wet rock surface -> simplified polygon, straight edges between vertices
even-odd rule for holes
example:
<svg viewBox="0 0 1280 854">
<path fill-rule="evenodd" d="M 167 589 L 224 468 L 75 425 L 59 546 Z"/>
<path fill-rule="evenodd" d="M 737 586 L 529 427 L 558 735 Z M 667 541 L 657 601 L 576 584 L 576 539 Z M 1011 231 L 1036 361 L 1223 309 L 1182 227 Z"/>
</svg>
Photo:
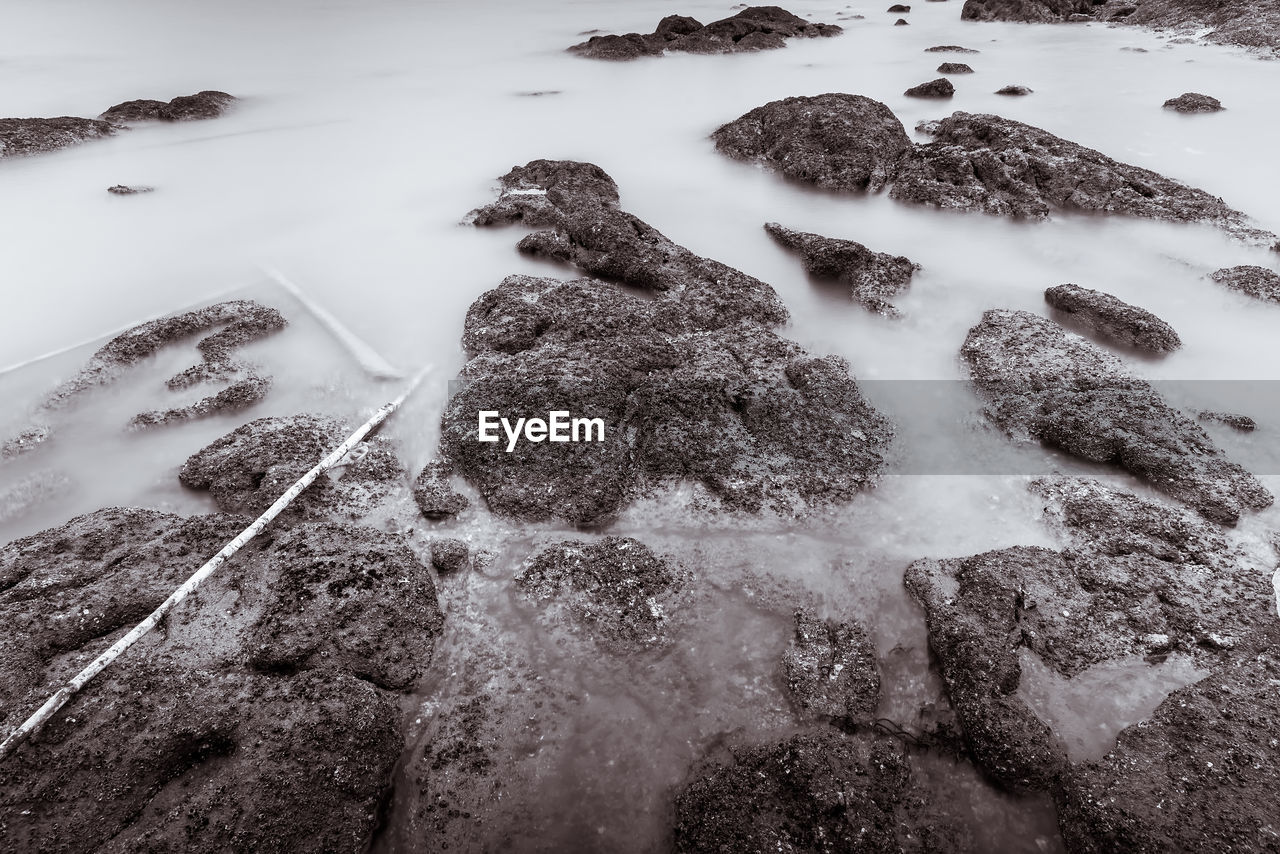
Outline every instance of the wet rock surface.
<svg viewBox="0 0 1280 854">
<path fill-rule="evenodd" d="M 117 184 L 107 188 L 108 192 L 114 195 L 133 195 L 154 192 L 155 187 L 145 186 L 135 186 L 121 185 Z"/>
<path fill-rule="evenodd" d="M 455 491 L 450 481 L 454 473 L 452 467 L 442 461 L 433 461 L 426 465 L 415 480 L 413 486 L 413 494 L 414 500 L 422 514 L 431 520 L 455 516 L 470 505 L 469 498 Z"/>
<path fill-rule="evenodd" d="M 848 728 L 858 724 L 865 724 L 874 718 L 879 700 L 881 682 L 875 649 L 864 627 L 856 622 L 838 622 L 833 619 L 822 619 L 810 611 L 796 611 L 794 636 L 783 656 L 783 669 L 791 701 L 803 712 Z"/>
<path fill-rule="evenodd" d="M 1003 87 L 994 93 L 998 95 L 1011 96 L 1024 96 L 1033 93 L 1034 90 L 1022 85 L 1011 84 Z"/>
<path fill-rule="evenodd" d="M 111 136 L 115 131 L 109 123 L 97 120 L 63 116 L 55 118 L 10 118 L 0 119 L 0 158 L 45 153 L 54 151 L 87 141 Z"/>
<path fill-rule="evenodd" d="M 1113 463 L 1148 481 L 1152 486 L 1189 505 L 1214 522 L 1234 526 L 1242 513 L 1267 507 L 1274 499 L 1255 477 L 1225 457 L 1196 422 L 1166 404 L 1150 384 L 1133 376 L 1120 360 L 1047 319 L 1025 312 L 992 310 L 971 330 L 961 351 L 979 392 L 990 402 L 986 412 L 996 425 L 1015 438 L 1034 439 L 1090 461 Z"/>
<path fill-rule="evenodd" d="M 1216 283 L 1254 298 L 1270 302 L 1280 303 L 1280 274 L 1267 268 L 1255 265 L 1240 265 L 1233 267 L 1220 269 L 1211 274 L 1209 278 Z"/>
<path fill-rule="evenodd" d="M 961 13 L 962 20 L 988 21 L 1053 22 L 1065 20 L 1075 14 L 1092 15 L 1093 7 L 1091 0 L 966 0 Z"/>
<path fill-rule="evenodd" d="M 1109 294 L 1071 284 L 1063 284 L 1045 290 L 1045 301 L 1073 322 L 1099 338 L 1151 353 L 1164 354 L 1180 348 L 1181 341 L 1175 330 L 1167 323 L 1148 311 L 1124 302 Z"/>
<path fill-rule="evenodd" d="M 973 69 L 968 65 L 964 63 L 950 62 L 944 62 L 936 69 L 938 73 L 947 74 L 966 74 L 973 73 Z"/>
<path fill-rule="evenodd" d="M 439 538 L 432 541 L 430 549 L 432 565 L 441 572 L 452 572 L 464 568 L 468 563 L 470 556 L 469 548 L 465 541 L 454 538 Z"/>
<path fill-rule="evenodd" d="M 1162 107 L 1184 113 L 1206 113 L 1220 111 L 1224 109 L 1219 99 L 1197 93 L 1185 93 L 1182 95 L 1165 101 Z"/>
<path fill-rule="evenodd" d="M 1140 0 L 1132 13 L 1121 19 L 1126 23 L 1179 31 L 1209 29 L 1204 39 L 1214 43 L 1239 45 L 1275 54 L 1280 48 L 1280 4 L 1274 0 L 1252 3 L 1220 3 L 1213 0 Z"/>
<path fill-rule="evenodd" d="M 978 49 L 973 49 L 957 45 L 939 45 L 924 49 L 928 53 L 950 53 L 973 54 L 981 53 Z"/>
<path fill-rule="evenodd" d="M 147 121 L 178 121 L 212 119 L 221 116 L 237 99 L 228 93 L 215 90 L 205 90 L 193 95 L 175 97 L 167 102 L 148 99 L 133 100 L 114 105 L 100 115 L 99 119 L 115 125 L 124 125 Z"/>
<path fill-rule="evenodd" d="M 908 287 L 913 276 L 921 267 L 905 257 L 876 252 L 855 241 L 830 238 L 815 234 L 790 230 L 776 223 L 767 223 L 764 228 L 780 245 L 800 255 L 807 273 L 817 278 L 835 280 L 848 286 L 851 298 L 871 311 L 897 317 L 899 313 L 892 303 L 892 298 Z"/>
<path fill-rule="evenodd" d="M 409 684 L 428 661 L 441 622 L 429 573 L 403 545 L 379 532 L 356 526 L 306 524 L 255 539 L 53 719 L 0 766 L 0 820 L 4 851 L 189 850 L 356 850 L 367 844 L 402 744 L 396 689 Z M 213 516 L 185 518 L 144 510 L 109 509 L 84 516 L 0 548 L 0 609 L 7 625 L 23 627 L 3 640 L 0 722 L 7 732 L 59 685 L 145 615 L 245 525 L 243 517 Z"/>
<path fill-rule="evenodd" d="M 654 32 L 649 34 L 631 33 L 623 35 L 596 35 L 584 42 L 569 48 L 570 52 L 589 58 L 611 60 L 628 60 L 646 56 L 658 56 L 667 51 L 676 51 L 711 54 L 746 52 L 786 47 L 787 38 L 836 36 L 842 32 L 842 28 L 835 25 L 807 21 L 777 6 L 756 6 L 745 8 L 734 16 L 704 24 L 688 16 L 670 15 L 660 21 Z"/>
<path fill-rule="evenodd" d="M 255 515 L 262 513 L 293 484 L 343 442 L 355 428 L 332 416 L 304 415 L 255 419 L 226 435 L 190 457 L 179 470 L 179 481 L 188 488 L 208 491 L 222 511 Z M 404 478 L 404 469 L 385 439 L 373 436 L 355 447 L 342 464 L 319 478 L 300 495 L 283 514 L 289 518 L 363 518 Z"/>
<path fill-rule="evenodd" d="M 955 92 L 955 87 L 950 81 L 943 78 L 939 78 L 907 89 L 903 94 L 909 97 L 946 99 L 953 96 Z"/>
<path fill-rule="evenodd" d="M 1200 420 L 1215 421 L 1226 425 L 1240 432 L 1252 432 L 1258 427 L 1254 419 L 1248 416 L 1239 414 L 1214 411 L 1202 411 L 1196 414 Z"/>
</svg>

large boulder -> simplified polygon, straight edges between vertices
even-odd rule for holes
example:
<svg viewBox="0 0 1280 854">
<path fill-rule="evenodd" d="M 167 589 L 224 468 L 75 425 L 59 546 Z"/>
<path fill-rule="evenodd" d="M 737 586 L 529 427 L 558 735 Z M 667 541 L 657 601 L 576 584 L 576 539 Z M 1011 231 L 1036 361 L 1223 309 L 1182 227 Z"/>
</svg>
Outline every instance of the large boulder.
<svg viewBox="0 0 1280 854">
<path fill-rule="evenodd" d="M 205 90 L 192 95 L 175 97 L 168 102 L 146 99 L 133 100 L 114 105 L 100 115 L 99 119 L 114 125 L 123 125 L 146 121 L 180 121 L 209 119 L 221 116 L 237 99 L 228 93 L 214 90 Z"/>
<path fill-rule="evenodd" d="M 90 119 L 63 116 L 55 118 L 0 118 L 0 158 L 51 152 L 87 141 L 111 136 L 115 130 L 108 122 Z"/>
<path fill-rule="evenodd" d="M 1045 301 L 1072 321 L 1100 338 L 1150 353 L 1161 354 L 1171 352 L 1181 346 L 1181 341 L 1175 330 L 1166 322 L 1150 312 L 1122 301 L 1109 294 L 1071 284 L 1062 284 L 1045 290 Z"/>
<path fill-rule="evenodd" d="M 669 50 L 697 53 L 733 53 L 785 47 L 787 38 L 835 36 L 843 31 L 838 25 L 810 22 L 776 6 L 754 6 L 745 8 L 733 16 L 704 25 L 689 16 L 669 15 L 661 20 L 652 34 L 597 35 L 568 49 L 571 53 L 590 58 L 612 60 L 628 60 L 646 56 L 658 56 Z"/>
<path fill-rule="evenodd" d="M 1089 461 L 1117 464 L 1167 494 L 1190 505 L 1207 518 L 1225 525 L 1234 525 L 1242 513 L 1269 507 L 1274 498 L 1254 476 L 1226 458 L 1196 422 L 1167 404 L 1150 384 L 1133 376 L 1119 359 L 1045 318 L 1022 311 L 991 310 L 970 331 L 960 353 L 970 367 L 971 379 L 988 402 L 987 415 L 1013 438 L 1035 439 Z"/>
<path fill-rule="evenodd" d="M 921 267 L 905 257 L 876 252 L 855 241 L 824 237 L 820 235 L 788 229 L 776 223 L 767 223 L 764 228 L 780 245 L 799 254 L 807 272 L 817 278 L 836 280 L 848 287 L 853 300 L 871 311 L 889 316 L 898 316 L 898 311 L 891 302 L 892 298 L 909 286 L 911 278 Z"/>
</svg>

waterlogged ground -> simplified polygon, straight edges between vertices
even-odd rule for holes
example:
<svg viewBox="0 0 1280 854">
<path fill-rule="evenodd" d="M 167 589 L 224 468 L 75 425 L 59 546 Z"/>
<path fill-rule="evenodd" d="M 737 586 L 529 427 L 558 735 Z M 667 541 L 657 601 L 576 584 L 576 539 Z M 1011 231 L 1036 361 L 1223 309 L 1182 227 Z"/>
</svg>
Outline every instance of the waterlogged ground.
<svg viewBox="0 0 1280 854">
<path fill-rule="evenodd" d="M 1031 225 L 903 207 L 889 200 L 813 192 L 715 154 L 708 133 L 772 98 L 841 90 L 884 100 L 908 126 L 958 109 L 1011 116 L 1213 192 L 1275 232 L 1280 225 L 1272 159 L 1280 64 L 1126 28 L 960 23 L 958 2 L 913 4 L 909 27 L 894 27 L 882 3 L 809 3 L 788 9 L 848 28 L 841 38 L 794 41 L 785 50 L 734 56 L 675 56 L 620 65 L 583 61 L 562 52 L 586 30 L 646 31 L 671 11 L 709 20 L 732 13 L 727 3 L 491 2 L 231 2 L 174 9 L 162 3 L 13 2 L 0 33 L 0 115 L 91 115 L 123 100 L 223 88 L 243 101 L 218 121 L 141 128 L 55 155 L 0 163 L 1 367 L 80 343 L 63 355 L 0 375 L 0 424 L 10 436 L 47 391 L 79 367 L 106 333 L 229 291 L 279 307 L 292 326 L 245 351 L 276 379 L 266 403 L 246 413 L 150 431 L 124 432 L 133 412 L 176 403 L 162 381 L 195 359 L 175 348 L 58 416 L 54 442 L 0 470 L 0 489 L 30 478 L 53 485 L 46 500 L 23 512 L 0 512 L 0 541 L 115 503 L 201 513 L 212 507 L 176 484 L 176 469 L 188 455 L 249 418 L 309 410 L 359 415 L 395 396 L 396 383 L 370 381 L 299 304 L 261 273 L 276 266 L 396 365 L 437 369 L 387 428 L 413 472 L 433 454 L 449 382 L 464 360 L 457 342 L 468 305 L 508 273 L 566 274 L 514 252 L 518 231 L 460 227 L 465 212 L 492 199 L 496 175 L 538 156 L 595 161 L 619 182 L 624 207 L 698 254 L 722 260 L 774 285 L 794 315 L 788 334 L 812 352 L 847 356 L 867 395 L 899 424 L 890 473 L 881 487 L 839 512 L 800 523 L 748 518 L 710 519 L 687 512 L 682 495 L 629 509 L 608 531 L 639 538 L 692 573 L 693 602 L 670 650 L 644 659 L 616 657 L 549 637 L 508 582 L 539 543 L 584 533 L 506 523 L 475 510 L 451 525 L 415 521 L 411 543 L 445 532 L 492 553 L 482 570 L 440 583 L 447 624 L 431 672 L 406 703 L 412 722 L 379 850 L 410 849 L 421 839 L 422 762 L 450 711 L 489 682 L 490 646 L 534 669 L 557 702 L 554 715 L 510 723 L 511 814 L 484 832 L 521 850 L 581 843 L 638 851 L 662 849 L 670 823 L 670 794 L 693 762 L 730 730 L 761 738 L 795 727 L 777 669 L 797 605 L 869 624 L 886 684 L 879 714 L 909 726 L 939 695 L 919 614 L 900 584 L 904 566 L 918 556 L 953 557 L 1011 545 L 1059 545 L 1024 486 L 1032 473 L 1090 471 L 1041 449 L 1014 448 L 985 425 L 955 353 L 985 308 L 1042 309 L 1043 288 L 1069 280 L 1144 306 L 1175 326 L 1185 347 L 1163 361 L 1131 361 L 1137 374 L 1176 384 L 1188 407 L 1234 401 L 1263 426 L 1248 437 L 1209 427 L 1237 458 L 1265 460 L 1280 421 L 1266 381 L 1280 379 L 1280 310 L 1222 290 L 1202 277 L 1218 267 L 1269 260 L 1210 229 L 1077 216 Z M 1139 662 L 1083 673 L 1069 684 L 1029 664 L 1023 690 L 1037 709 L 1053 709 L 1074 756 L 1092 756 L 1196 671 L 1173 658 L 1156 669 Z M 922 263 L 895 321 L 866 314 L 837 290 L 816 287 L 760 227 L 766 221 L 860 242 Z M 1051 806 L 1009 800 L 945 757 L 921 757 L 916 771 L 968 812 L 979 849 L 1042 851 L 1058 846 Z M 937 77 L 935 43 L 979 48 L 949 103 L 904 99 L 904 88 Z M 1220 97 L 1226 113 L 1188 117 L 1160 109 L 1161 102 L 1187 90 Z M 1232 534 L 1258 548 L 1280 517 L 1273 508 Z M 119 199 L 104 192 L 116 182 L 155 185 L 156 193 Z M 1010 82 L 1036 90 L 1024 99 L 991 94 Z"/>
</svg>

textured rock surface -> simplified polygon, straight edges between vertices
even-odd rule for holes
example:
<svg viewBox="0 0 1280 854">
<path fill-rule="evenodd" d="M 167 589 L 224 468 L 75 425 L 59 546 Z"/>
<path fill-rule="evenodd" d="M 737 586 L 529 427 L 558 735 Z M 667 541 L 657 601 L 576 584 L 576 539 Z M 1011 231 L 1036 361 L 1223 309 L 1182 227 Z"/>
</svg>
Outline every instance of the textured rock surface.
<svg viewBox="0 0 1280 854">
<path fill-rule="evenodd" d="M 937 45 L 924 50 L 928 53 L 951 53 L 974 54 L 981 52 L 978 50 L 957 45 Z"/>
<path fill-rule="evenodd" d="M 1156 354 L 1168 353 L 1180 347 L 1181 341 L 1175 330 L 1167 323 L 1150 312 L 1122 301 L 1106 293 L 1070 284 L 1063 284 L 1045 290 L 1045 300 L 1051 306 L 1091 333 L 1103 339 Z"/>
<path fill-rule="evenodd" d="M 470 556 L 469 549 L 465 541 L 454 538 L 439 538 L 432 541 L 430 549 L 432 565 L 441 572 L 453 572 L 466 566 Z"/>
<path fill-rule="evenodd" d="M 995 94 L 1009 96 L 1022 96 L 1030 94 L 1034 91 L 1025 86 L 1014 84 L 1010 84 L 996 91 Z"/>
<path fill-rule="evenodd" d="M 864 627 L 856 622 L 838 622 L 832 619 L 821 619 L 811 612 L 797 611 L 795 615 L 795 634 L 783 656 L 783 669 L 792 702 L 804 713 L 835 722 L 844 727 L 867 723 L 875 717 L 881 684 L 875 649 Z"/>
<path fill-rule="evenodd" d="M 114 185 L 107 188 L 108 192 L 114 195 L 133 195 L 154 192 L 155 187 L 145 186 Z"/>
<path fill-rule="evenodd" d="M 1203 113 L 1220 111 L 1224 109 L 1218 99 L 1198 93 L 1185 93 L 1180 96 L 1166 100 L 1163 105 L 1164 108 L 1171 109 L 1184 113 Z"/>
<path fill-rule="evenodd" d="M 1092 14 L 1093 8 L 1091 0 L 966 0 L 961 13 L 962 20 L 989 21 L 996 20 L 1030 22 L 1052 22 L 1064 20 L 1074 14 Z"/>
<path fill-rule="evenodd" d="M 64 116 L 56 118 L 0 118 L 0 158 L 51 152 L 87 141 L 112 135 L 115 131 L 109 123 L 96 120 Z"/>
<path fill-rule="evenodd" d="M 834 36 L 842 32 L 840 26 L 807 21 L 776 6 L 747 7 L 733 16 L 703 25 L 692 17 L 672 15 L 662 19 L 652 34 L 598 35 L 570 48 L 570 52 L 589 58 L 612 60 L 628 60 L 646 56 L 658 56 L 667 51 L 676 51 L 711 54 L 745 52 L 786 47 L 786 38 Z"/>
<path fill-rule="evenodd" d="M 1266 301 L 1280 303 L 1280 275 L 1270 269 L 1254 265 L 1242 265 L 1233 267 L 1220 269 L 1209 275 L 1212 281 L 1252 297 Z"/>
<path fill-rule="evenodd" d="M 1241 414 L 1212 411 L 1202 411 L 1196 414 L 1200 420 L 1207 420 L 1219 422 L 1241 432 L 1253 432 L 1258 426 L 1253 418 Z"/>
<path fill-rule="evenodd" d="M 1124 22 L 1158 28 L 1194 31 L 1209 27 L 1210 31 L 1205 37 L 1208 41 L 1224 44 L 1234 44 L 1274 53 L 1280 49 L 1280 2 L 1269 0 L 1223 3 L 1216 0 L 1141 0 L 1134 11 L 1123 19 Z"/>
<path fill-rule="evenodd" d="M 814 277 L 836 280 L 848 286 L 851 298 L 871 311 L 897 317 L 899 313 L 892 303 L 892 298 L 908 287 L 912 277 L 921 267 L 905 257 L 876 252 L 855 241 L 824 237 L 820 235 L 790 230 L 776 223 L 767 223 L 764 228 L 779 244 L 800 255 L 807 272 Z"/>
<path fill-rule="evenodd" d="M 100 119 L 116 126 L 145 121 L 176 121 L 209 119 L 221 116 L 237 98 L 227 93 L 214 90 L 205 90 L 193 95 L 176 97 L 168 102 L 147 99 L 131 100 L 113 106 L 100 115 Z"/>
<path fill-rule="evenodd" d="M 453 472 L 452 467 L 440 461 L 433 461 L 426 465 L 415 480 L 413 486 L 413 495 L 415 502 L 424 516 L 434 519 L 451 517 L 466 509 L 470 503 L 468 498 L 454 490 L 450 482 Z"/>
<path fill-rule="evenodd" d="M 973 73 L 973 69 L 968 65 L 964 63 L 950 62 L 944 62 L 936 69 L 938 73 L 947 74 L 966 74 Z"/>
<path fill-rule="evenodd" d="M 1251 474 L 1224 457 L 1197 423 L 1166 404 L 1150 384 L 1131 375 L 1120 360 L 1047 319 L 1025 312 L 992 310 L 970 331 L 960 353 L 970 366 L 972 379 L 990 404 L 986 412 L 996 424 L 1015 438 L 1032 438 L 1090 461 L 1115 463 L 1216 522 L 1234 526 L 1241 513 L 1270 506 L 1274 498 Z"/>
<path fill-rule="evenodd" d="M 950 81 L 944 78 L 939 78 L 907 89 L 903 94 L 909 97 L 946 99 L 953 96 L 955 92 L 955 87 Z"/>
<path fill-rule="evenodd" d="M 297 526 L 256 539 L 53 719 L 0 766 L 0 850 L 65 852 L 163 850 L 359 850 L 368 843 L 402 743 L 397 697 L 387 689 L 408 686 L 427 663 L 441 624 L 430 574 L 399 542 L 367 528 L 327 524 Z M 59 684 L 146 614 L 243 527 L 244 518 L 213 516 L 186 519 L 153 511 L 111 509 L 84 516 L 0 548 L 0 615 L 13 630 L 0 643 L 0 722 L 7 732 Z"/>
</svg>

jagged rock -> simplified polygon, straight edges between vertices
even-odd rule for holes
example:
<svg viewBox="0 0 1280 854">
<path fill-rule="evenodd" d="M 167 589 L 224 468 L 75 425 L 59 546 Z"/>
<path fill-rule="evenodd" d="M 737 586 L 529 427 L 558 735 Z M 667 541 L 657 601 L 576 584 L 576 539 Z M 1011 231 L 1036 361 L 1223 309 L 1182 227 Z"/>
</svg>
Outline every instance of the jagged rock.
<svg viewBox="0 0 1280 854">
<path fill-rule="evenodd" d="M 621 650 L 642 650 L 669 644 L 668 623 L 686 579 L 635 538 L 611 536 L 595 542 L 565 541 L 549 546 L 535 554 L 513 580 L 526 597 L 541 606 L 541 618 L 554 625 L 577 624 L 609 648 Z"/>
<path fill-rule="evenodd" d="M 787 177 L 829 189 L 879 191 L 891 181 L 900 161 L 913 147 L 903 127 L 886 105 L 863 96 L 833 93 L 811 97 L 794 97 L 768 103 L 717 129 L 712 136 L 718 151 L 736 159 L 758 161 L 778 170 Z"/>
<path fill-rule="evenodd" d="M 1225 424 L 1240 432 L 1252 432 L 1258 427 L 1254 419 L 1244 415 L 1212 411 L 1202 411 L 1196 414 L 1200 420 L 1211 420 Z"/>
<path fill-rule="evenodd" d="M 925 52 L 930 53 L 947 52 L 951 53 L 974 54 L 981 52 L 978 50 L 956 45 L 939 45 L 926 48 Z"/>
<path fill-rule="evenodd" d="M 420 473 L 413 484 L 413 495 L 415 502 L 424 516 L 434 519 L 454 516 L 470 505 L 469 499 L 453 489 L 450 480 L 454 473 L 451 466 L 441 461 L 434 461 L 427 464 Z"/>
<path fill-rule="evenodd" d="M 793 231 L 775 223 L 767 223 L 764 228 L 781 245 L 799 254 L 808 273 L 816 277 L 834 279 L 848 285 L 853 300 L 872 311 L 892 316 L 899 315 L 890 299 L 909 286 L 912 275 L 921 268 L 905 257 L 875 252 L 854 241 L 829 238 L 810 233 Z"/>
<path fill-rule="evenodd" d="M 1214 669 L 1209 676 L 1168 696 L 1149 719 L 1122 731 L 1113 750 L 1099 760 L 1075 766 L 1067 776 L 1058 799 L 1060 828 L 1069 850 L 1084 852 L 1123 851 L 1141 853 L 1206 850 L 1263 852 L 1276 849 L 1275 793 L 1280 786 L 1280 749 L 1276 737 L 1280 727 L 1280 635 L 1273 627 Z"/>
<path fill-rule="evenodd" d="M 1033 90 L 1025 86 L 1014 84 L 1010 84 L 996 91 L 994 94 L 1008 96 L 1024 96 L 1033 93 Z"/>
<path fill-rule="evenodd" d="M 950 81 L 944 78 L 940 78 L 909 88 L 903 94 L 910 97 L 927 98 L 949 98 L 954 95 L 955 87 Z"/>
<path fill-rule="evenodd" d="M 1274 54 L 1280 50 L 1280 4 L 1270 0 L 1247 3 L 1222 3 L 1215 0 L 1142 0 L 1131 14 L 1121 19 L 1125 23 L 1178 31 L 1195 30 L 1209 30 L 1204 38 L 1210 42 L 1245 46 Z"/>
<path fill-rule="evenodd" d="M 679 852 L 734 851 L 795 851 L 830 852 L 957 851 L 956 828 L 931 810 L 927 796 L 914 783 L 906 751 L 896 739 L 875 735 L 846 735 L 832 728 L 805 732 L 772 744 L 734 746 L 728 762 L 698 768 L 675 798 L 675 850 Z"/>
<path fill-rule="evenodd" d="M 837 25 L 809 22 L 776 6 L 757 6 L 745 8 L 734 16 L 703 25 L 692 17 L 673 15 L 664 17 L 652 34 L 596 35 L 584 42 L 569 48 L 570 52 L 589 58 L 613 60 L 628 60 L 646 56 L 658 56 L 669 50 L 698 53 L 733 53 L 785 47 L 785 39 L 795 37 L 817 37 L 838 35 L 843 30 Z"/>
<path fill-rule="evenodd" d="M 1280 274 L 1264 267 L 1253 265 L 1241 265 L 1233 267 L 1220 269 L 1209 275 L 1212 281 L 1257 299 L 1280 303 Z"/>
<path fill-rule="evenodd" d="M 1171 109 L 1184 113 L 1204 113 L 1220 111 L 1224 109 L 1218 99 L 1197 93 L 1185 93 L 1180 96 L 1166 100 L 1162 106 L 1167 109 Z"/>
<path fill-rule="evenodd" d="M 254 420 L 219 439 L 190 457 L 179 471 L 179 481 L 190 489 L 208 490 L 220 509 L 229 512 L 258 515 L 349 436 L 353 428 L 337 418 L 305 414 L 288 417 L 271 417 Z M 404 477 L 404 470 L 387 440 L 379 436 L 366 440 L 349 454 L 337 477 L 320 477 L 284 511 L 289 518 L 363 517 Z"/>
<path fill-rule="evenodd" d="M 90 140 L 103 138 L 113 134 L 114 130 L 110 124 L 102 121 L 64 116 L 56 118 L 10 118 L 0 119 L 0 158 L 51 152 Z"/>
<path fill-rule="evenodd" d="M 146 99 L 133 100 L 114 105 L 100 115 L 99 119 L 118 126 L 145 121 L 176 121 L 210 119 L 221 116 L 236 99 L 231 94 L 214 90 L 205 90 L 193 95 L 176 97 L 168 102 Z"/>
<path fill-rule="evenodd" d="M 406 547 L 373 529 L 336 525 L 302 525 L 257 538 L 213 575 L 156 630 L 136 644 L 0 766 L 0 849 L 5 851 L 188 850 L 356 850 L 367 844 L 403 744 L 398 698 L 386 688 L 408 686 L 430 659 L 432 640 L 442 625 L 430 575 Z M 0 723 L 8 731 L 54 689 L 153 608 L 243 527 L 244 519 L 222 516 L 183 518 L 151 511 L 114 509 L 99 511 L 0 548 L 0 615 L 14 631 L 0 641 Z"/>
<path fill-rule="evenodd" d="M 454 538 L 439 538 L 431 541 L 431 555 L 432 565 L 441 572 L 453 572 L 465 566 L 469 558 L 469 549 L 465 541 Z"/>
<path fill-rule="evenodd" d="M 113 195 L 130 195 L 154 192 L 155 187 L 145 186 L 141 186 L 113 185 L 106 190 Z"/>
<path fill-rule="evenodd" d="M 961 13 L 962 20 L 991 21 L 1051 22 L 1062 21 L 1076 14 L 1091 14 L 1093 10 L 1092 0 L 966 0 Z"/>
<path fill-rule="evenodd" d="M 1158 354 L 1168 353 L 1180 347 L 1181 341 L 1175 330 L 1167 323 L 1152 313 L 1124 302 L 1108 294 L 1071 284 L 1064 284 L 1046 289 L 1044 298 L 1048 304 L 1096 336 L 1130 347 Z"/>
<path fill-rule="evenodd" d="M 966 74 L 973 73 L 973 69 L 968 65 L 963 63 L 949 62 L 944 62 L 936 69 L 938 73 L 947 74 Z"/>
<path fill-rule="evenodd" d="M 846 725 L 865 723 L 874 718 L 879 700 L 880 678 L 875 650 L 864 627 L 857 623 L 821 619 L 809 612 L 797 611 L 795 615 L 795 634 L 783 656 L 783 668 L 791 700 L 801 711 Z"/>
<path fill-rule="evenodd" d="M 1234 525 L 1242 512 L 1268 507 L 1274 498 L 1250 473 L 1227 459 L 1195 422 L 1166 404 L 1150 384 L 1132 376 L 1120 360 L 1044 318 L 1022 311 L 991 310 L 970 331 L 961 351 L 979 392 L 989 401 L 988 416 L 1014 438 L 1035 439 L 1090 461 L 1115 463 L 1221 524 Z"/>
</svg>

